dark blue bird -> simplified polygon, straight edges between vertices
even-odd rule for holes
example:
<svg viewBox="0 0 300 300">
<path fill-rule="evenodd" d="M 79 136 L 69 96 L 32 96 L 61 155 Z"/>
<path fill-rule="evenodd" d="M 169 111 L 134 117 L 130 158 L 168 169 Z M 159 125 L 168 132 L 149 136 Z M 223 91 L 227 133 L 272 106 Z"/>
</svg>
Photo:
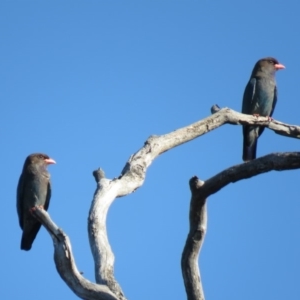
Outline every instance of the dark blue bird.
<svg viewBox="0 0 300 300">
<path fill-rule="evenodd" d="M 25 161 L 22 172 L 19 179 L 17 190 L 17 209 L 20 227 L 23 231 L 21 242 L 21 250 L 30 250 L 33 242 L 42 224 L 32 216 L 31 211 L 35 206 L 41 206 L 46 210 L 48 209 L 51 195 L 50 175 L 47 170 L 47 165 L 57 163 L 46 154 L 36 153 L 28 156 Z"/>
<path fill-rule="evenodd" d="M 274 58 L 268 57 L 259 60 L 255 65 L 248 83 L 244 92 L 242 108 L 242 113 L 252 115 L 271 117 L 273 113 L 277 100 L 277 92 L 275 76 L 275 71 L 286 68 Z M 243 161 L 255 160 L 256 156 L 257 140 L 264 130 L 264 127 L 244 125 L 243 128 L 243 135 L 244 139 L 243 144 Z"/>
</svg>

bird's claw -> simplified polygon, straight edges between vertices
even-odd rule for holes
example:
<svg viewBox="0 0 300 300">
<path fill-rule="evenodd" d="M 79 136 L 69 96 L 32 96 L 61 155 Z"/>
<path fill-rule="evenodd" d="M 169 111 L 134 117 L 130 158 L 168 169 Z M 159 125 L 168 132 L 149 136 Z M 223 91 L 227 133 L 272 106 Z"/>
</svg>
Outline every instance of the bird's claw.
<svg viewBox="0 0 300 300">
<path fill-rule="evenodd" d="M 36 210 L 37 207 L 41 209 L 43 209 L 45 208 L 41 205 L 37 205 L 39 206 L 35 206 L 29 209 L 29 212 L 32 213 Z"/>
</svg>

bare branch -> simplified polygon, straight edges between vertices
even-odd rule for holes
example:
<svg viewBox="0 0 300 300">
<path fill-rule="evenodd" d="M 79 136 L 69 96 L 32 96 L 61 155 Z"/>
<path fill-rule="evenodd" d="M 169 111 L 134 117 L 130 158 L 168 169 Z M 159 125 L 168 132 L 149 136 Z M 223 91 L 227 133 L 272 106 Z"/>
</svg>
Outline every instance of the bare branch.
<svg viewBox="0 0 300 300">
<path fill-rule="evenodd" d="M 33 214 L 45 227 L 53 238 L 55 251 L 54 258 L 59 274 L 76 295 L 83 299 L 111 299 L 126 300 L 123 291 L 114 277 L 114 256 L 107 238 L 106 225 L 106 218 L 109 207 L 115 199 L 133 192 L 143 184 L 147 168 L 157 156 L 173 148 L 198 137 L 225 124 L 232 124 L 236 125 L 253 124 L 270 128 L 277 133 L 292 137 L 300 138 L 300 127 L 286 124 L 263 117 L 256 117 L 239 113 L 227 108 L 221 109 L 215 105 L 212 109 L 213 115 L 188 126 L 164 135 L 149 137 L 142 148 L 129 158 L 120 176 L 112 180 L 105 178 L 104 172 L 100 169 L 93 172 L 97 185 L 89 214 L 88 223 L 89 240 L 95 264 L 95 276 L 97 284 L 92 283 L 84 278 L 77 269 L 73 256 L 69 239 L 67 235 L 55 225 L 47 212 L 36 207 Z M 182 268 L 184 280 L 189 299 L 204 299 L 197 262 L 199 253 L 206 231 L 206 197 L 216 192 L 229 183 L 272 170 L 281 170 L 299 168 L 300 164 L 299 153 L 290 153 L 286 154 L 274 154 L 240 165 L 231 168 L 222 172 L 203 183 L 195 177 L 190 181 L 192 196 L 190 214 L 190 232 L 184 250 L 182 260 Z"/>
<path fill-rule="evenodd" d="M 198 266 L 198 258 L 207 228 L 207 221 L 206 202 L 208 197 L 221 189 L 230 183 L 232 183 L 274 170 L 279 171 L 296 169 L 300 168 L 300 152 L 293 152 L 291 153 L 278 153 L 270 154 L 260 158 L 228 168 L 204 182 L 195 177 L 190 179 L 190 186 L 192 194 L 190 209 L 190 228 L 185 247 L 183 251 L 181 265 L 187 295 L 189 300 L 204 300 L 204 295 L 202 287 L 200 274 Z"/>
<path fill-rule="evenodd" d="M 79 298 L 87 300 L 119 300 L 109 289 L 106 285 L 102 285 L 93 283 L 87 280 L 81 275 L 76 266 L 71 247 L 70 241 L 68 237 L 51 219 L 48 213 L 44 210 L 36 206 L 32 213 L 43 225 L 47 229 L 51 236 L 53 240 L 54 246 L 54 259 L 56 266 L 57 270 L 61 277 L 66 283 L 70 288 Z"/>
<path fill-rule="evenodd" d="M 98 169 L 93 172 L 98 187 L 95 193 L 91 208 L 89 213 L 88 224 L 89 239 L 92 253 L 94 258 L 95 266 L 95 277 L 98 284 L 106 284 L 114 294 L 121 300 L 125 300 L 126 299 L 123 292 L 114 277 L 114 256 L 107 238 L 106 225 L 106 218 L 109 207 L 117 195 L 116 193 L 116 189 L 112 189 L 113 185 L 111 181 L 105 178 L 104 170 Z"/>
<path fill-rule="evenodd" d="M 206 199 L 201 198 L 199 201 L 197 194 L 198 189 L 205 183 L 199 179 L 195 176 L 190 179 L 190 187 L 192 195 L 190 206 L 190 215 L 189 213 L 190 228 L 188 236 L 182 255 L 181 263 L 182 273 L 184 281 L 186 292 L 189 300 L 204 300 L 204 295 L 199 268 L 198 267 L 198 257 L 201 247 L 203 243 L 207 228 L 207 218 Z"/>
<path fill-rule="evenodd" d="M 288 152 L 284 153 L 275 153 L 264 156 L 251 161 L 234 166 L 227 169 L 217 174 L 204 182 L 204 183 L 198 191 L 199 195 L 198 196 L 204 199 L 217 192 L 224 187 L 230 183 L 233 183 L 240 180 L 250 178 L 254 176 L 274 170 L 279 171 L 287 170 L 298 169 L 300 168 L 300 152 Z"/>
<path fill-rule="evenodd" d="M 291 137 L 300 138 L 300 127 L 286 124 L 264 117 L 256 117 L 249 115 L 239 113 L 228 108 L 219 109 L 219 106 L 213 106 L 212 111 L 213 115 L 190 125 L 161 136 L 150 136 L 144 144 L 142 148 L 130 157 L 123 169 L 120 176 L 112 180 L 105 178 L 104 172 L 100 170 L 94 171 L 97 186 L 90 209 L 88 221 L 88 228 L 90 245 L 95 264 L 95 274 L 96 282 L 100 284 L 105 284 L 122 300 L 126 299 L 120 287 L 114 277 L 114 256 L 107 237 L 106 224 L 106 219 L 108 210 L 115 198 L 124 196 L 133 192 L 141 186 L 145 179 L 147 169 L 156 157 L 169 150 L 209 132 L 225 124 L 239 125 L 243 125 L 247 124 L 252 125 L 265 126 L 279 134 L 285 135 Z"/>
<path fill-rule="evenodd" d="M 272 130 L 277 134 L 285 136 L 300 139 L 300 126 L 287 124 L 278 121 L 267 117 L 259 117 L 243 114 L 227 108 L 220 109 L 218 105 L 214 105 L 211 109 L 212 114 L 215 116 L 221 113 L 221 123 L 218 127 L 223 124 L 228 123 L 234 125 L 252 125 L 252 124 L 260 126 L 264 126 Z M 227 123 L 226 121 L 227 118 Z"/>
</svg>

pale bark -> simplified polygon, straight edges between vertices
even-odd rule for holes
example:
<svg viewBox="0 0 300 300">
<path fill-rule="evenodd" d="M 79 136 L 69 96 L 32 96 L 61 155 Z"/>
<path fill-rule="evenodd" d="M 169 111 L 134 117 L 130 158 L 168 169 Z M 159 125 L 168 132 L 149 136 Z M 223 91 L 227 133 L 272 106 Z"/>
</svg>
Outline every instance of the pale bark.
<svg viewBox="0 0 300 300">
<path fill-rule="evenodd" d="M 33 215 L 40 221 L 47 230 L 51 236 L 53 240 L 54 248 L 54 259 L 57 271 L 61 277 L 73 292 L 80 298 L 86 300 L 119 300 L 109 289 L 106 285 L 93 283 L 84 278 L 78 270 L 76 266 L 71 247 L 70 241 L 68 237 L 51 219 L 48 213 L 44 210 L 39 207 L 35 207 L 32 211 Z"/>
<path fill-rule="evenodd" d="M 199 197 L 197 192 L 201 187 L 204 183 L 195 176 L 191 178 L 189 183 L 192 194 L 190 206 L 189 221 L 190 227 L 189 232 L 184 249 L 182 254 L 181 265 L 185 288 L 186 290 L 188 300 L 204 300 L 204 293 L 201 279 L 200 272 L 198 265 L 198 259 L 201 247 L 204 241 L 204 239 L 207 229 L 207 217 L 206 198 Z"/>
<path fill-rule="evenodd" d="M 264 126 L 279 134 L 300 139 L 300 127 L 286 124 L 264 117 L 256 117 L 239 113 L 228 108 L 220 109 L 216 105 L 212 109 L 213 115 L 190 125 L 161 136 L 149 136 L 143 147 L 130 157 L 119 177 L 112 179 L 105 178 L 104 172 L 100 169 L 93 172 L 97 185 L 90 210 L 88 220 L 88 231 L 90 245 L 94 260 L 96 284 L 89 282 L 81 276 L 76 267 L 71 250 L 71 245 L 68 238 L 51 220 L 47 214 L 43 215 L 42 223 L 48 230 L 53 237 L 55 250 L 55 261 L 58 271 L 63 279 L 76 294 L 83 299 L 115 299 L 126 300 L 124 294 L 114 276 L 114 256 L 108 240 L 106 226 L 106 219 L 109 207 L 117 197 L 121 197 L 132 193 L 142 185 L 145 179 L 147 169 L 156 157 L 173 148 L 196 138 L 225 124 L 240 125 L 253 125 Z M 189 299 L 203 299 L 196 296 L 203 293 L 201 286 L 195 286 L 193 282 L 201 282 L 198 265 L 190 265 L 197 262 L 200 249 L 206 230 L 206 213 L 205 206 L 206 198 L 211 194 L 216 192 L 228 183 L 269 171 L 298 168 L 299 153 L 289 154 L 275 154 L 264 160 L 258 159 L 252 162 L 242 164 L 226 170 L 210 179 L 201 185 L 197 180 L 191 181 L 192 199 L 190 217 L 190 231 L 182 261 L 183 275 L 187 292 Z M 51 221 L 55 226 L 51 232 L 50 227 Z M 189 273 L 185 275 L 185 265 Z M 198 190 L 202 200 L 194 200 L 199 198 Z M 42 213 L 38 209 L 36 215 Z M 194 281 L 189 283 L 193 279 Z"/>
<path fill-rule="evenodd" d="M 300 169 L 300 152 L 294 152 L 292 153 L 276 153 L 267 155 L 254 160 L 231 167 L 217 174 L 204 182 L 200 180 L 195 176 L 190 179 L 190 185 L 192 196 L 190 206 L 190 216 L 189 214 L 190 227 L 185 246 L 183 251 L 181 263 L 183 277 L 188 300 L 204 300 L 204 295 L 199 268 L 198 263 L 198 258 L 204 239 L 207 229 L 207 219 L 206 202 L 209 196 L 217 192 L 228 184 L 232 183 L 274 170 L 279 171 L 296 169 Z"/>
</svg>

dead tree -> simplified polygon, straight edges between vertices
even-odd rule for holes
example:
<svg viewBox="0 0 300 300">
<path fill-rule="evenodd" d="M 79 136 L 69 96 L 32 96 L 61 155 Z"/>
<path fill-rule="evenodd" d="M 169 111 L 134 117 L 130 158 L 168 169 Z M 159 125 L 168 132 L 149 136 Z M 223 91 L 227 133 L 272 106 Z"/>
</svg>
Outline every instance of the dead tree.
<svg viewBox="0 0 300 300">
<path fill-rule="evenodd" d="M 54 259 L 57 270 L 61 277 L 70 288 L 79 298 L 89 300 L 118 300 L 125 300 L 126 298 L 120 286 L 114 276 L 114 255 L 108 240 L 106 228 L 106 219 L 109 207 L 116 198 L 130 194 L 140 187 L 144 182 L 147 169 L 156 157 L 173 148 L 207 133 L 225 124 L 238 125 L 252 125 L 265 126 L 278 134 L 300 139 L 300 127 L 283 123 L 266 117 L 258 117 L 242 114 L 227 108 L 220 109 L 216 106 L 212 106 L 212 115 L 195 123 L 164 135 L 158 136 L 150 136 L 144 144 L 144 146 L 129 158 L 119 177 L 112 179 L 105 178 L 104 172 L 100 169 L 93 172 L 97 185 L 89 213 L 88 224 L 89 241 L 94 260 L 95 274 L 95 284 L 84 278 L 77 268 L 74 259 L 69 238 L 51 219 L 47 212 L 38 208 L 33 213 L 38 220 L 45 226 L 54 241 Z M 300 168 L 300 152 L 292 152 L 290 153 L 273 153 L 246 163 L 233 166 L 205 181 L 201 181 L 195 176 L 190 179 L 191 198 L 189 219 L 190 228 L 182 254 L 181 265 L 188 300 L 202 300 L 204 296 L 198 264 L 199 253 L 207 230 L 207 221 L 206 202 L 209 196 L 217 192 L 228 184 L 274 170 L 280 171 Z"/>
</svg>

